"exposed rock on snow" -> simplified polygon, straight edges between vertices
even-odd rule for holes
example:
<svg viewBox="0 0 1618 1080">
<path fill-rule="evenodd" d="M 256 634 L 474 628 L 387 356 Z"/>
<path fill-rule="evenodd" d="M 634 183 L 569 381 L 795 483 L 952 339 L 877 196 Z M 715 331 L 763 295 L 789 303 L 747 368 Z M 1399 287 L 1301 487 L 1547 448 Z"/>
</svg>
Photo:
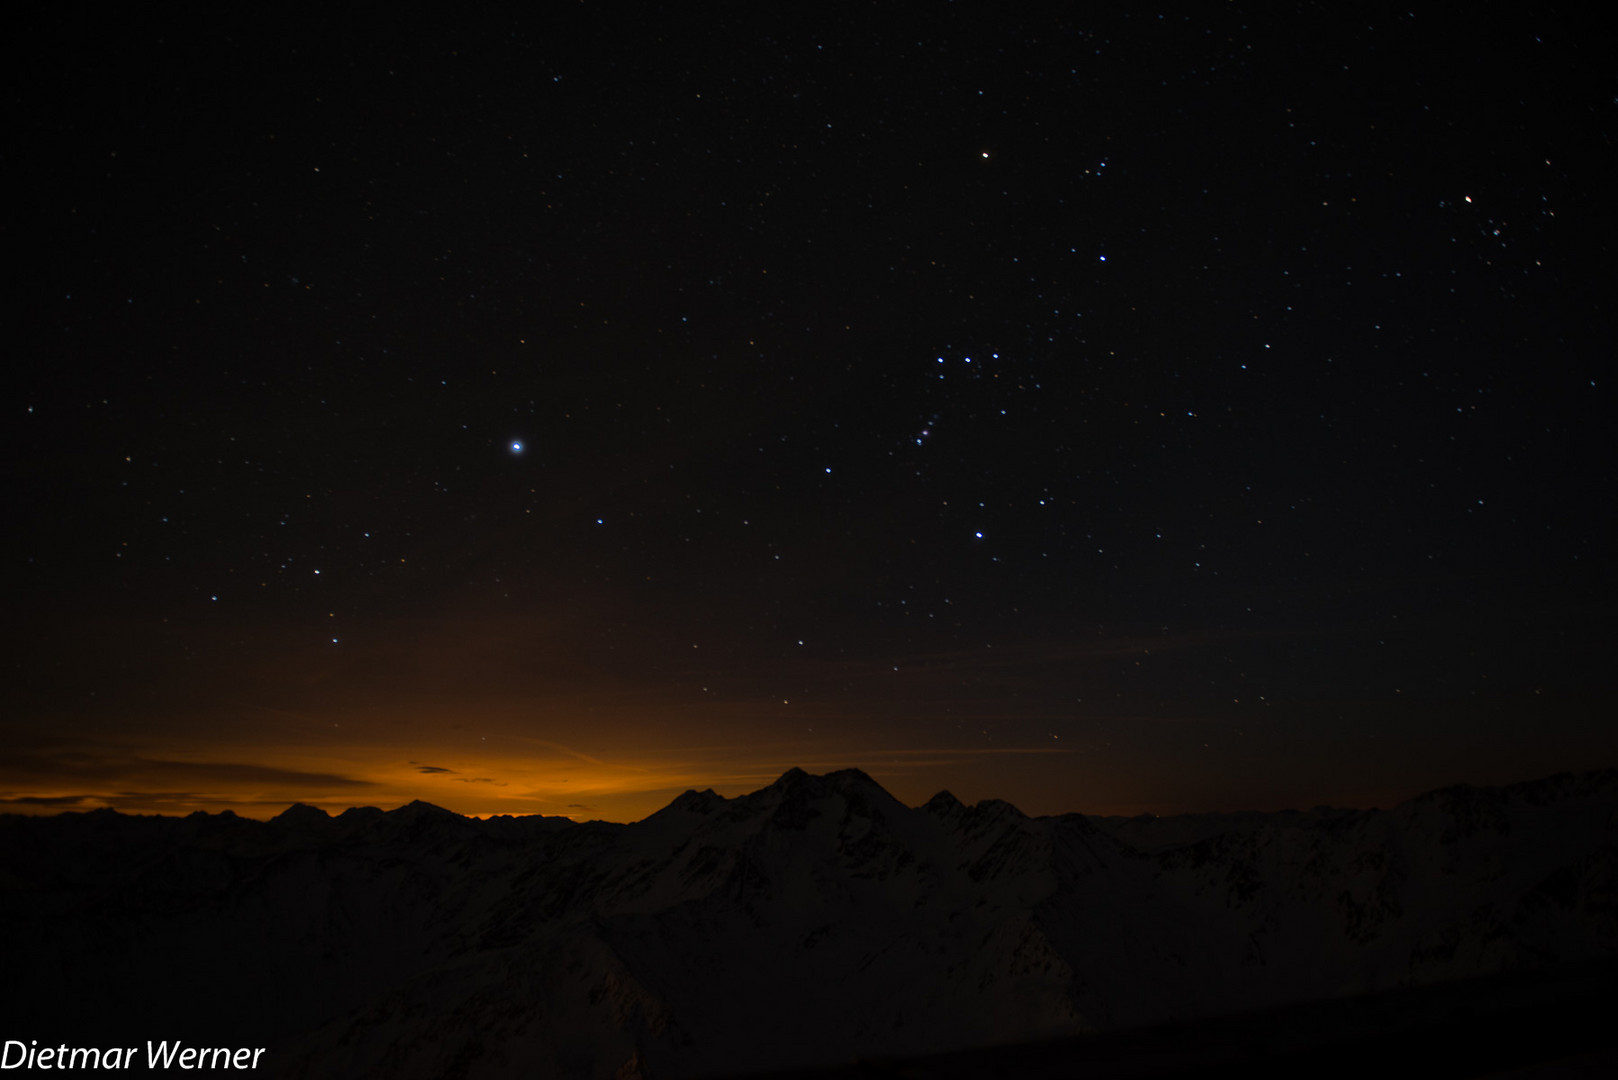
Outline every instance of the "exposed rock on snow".
<svg viewBox="0 0 1618 1080">
<path fill-rule="evenodd" d="M 391 812 L 355 808 L 336 817 L 300 804 L 267 823 L 204 813 L 176 820 L 97 812 L 0 820 L 0 920 L 9 967 L 35 984 L 12 1027 L 44 1042 L 187 1037 L 195 1045 L 267 1045 L 274 1075 L 678 1077 L 921 1053 L 1267 1007 L 1508 970 L 1529 970 L 1618 955 L 1618 771 L 1562 776 L 1500 789 L 1446 788 L 1384 812 L 1331 810 L 1158 819 L 1031 818 L 997 799 L 966 806 L 946 792 L 910 810 L 858 769 L 814 776 L 795 768 L 761 791 L 732 799 L 693 790 L 632 826 L 538 818 L 468 819 L 419 801 Z"/>
</svg>

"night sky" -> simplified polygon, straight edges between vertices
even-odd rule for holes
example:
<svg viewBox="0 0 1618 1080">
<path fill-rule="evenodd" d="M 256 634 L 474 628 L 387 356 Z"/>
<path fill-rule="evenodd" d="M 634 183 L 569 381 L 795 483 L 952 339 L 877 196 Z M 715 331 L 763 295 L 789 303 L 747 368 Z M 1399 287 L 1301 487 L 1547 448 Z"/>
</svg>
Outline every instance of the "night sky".
<svg viewBox="0 0 1618 1080">
<path fill-rule="evenodd" d="M 634 821 L 689 787 L 753 791 L 786 770 L 860 767 L 912 805 L 942 788 L 1047 814 L 1383 805 L 1450 782 L 1499 783 L 1618 763 L 1614 612 L 1614 38 L 1538 4 L 1377 14 L 1210 3 L 1166 15 L 1128 4 L 1051 20 L 1005 4 L 904 4 L 844 8 L 552 5 L 530 18 L 295 22 L 274 8 L 174 20 L 140 9 L 94 25 L 40 13 L 18 32 L 5 155 L 13 290 L 6 384 L 5 661 L 0 801 L 8 810 L 277 813 L 296 800 L 334 809 L 423 799 L 466 814 L 540 813 Z"/>
</svg>

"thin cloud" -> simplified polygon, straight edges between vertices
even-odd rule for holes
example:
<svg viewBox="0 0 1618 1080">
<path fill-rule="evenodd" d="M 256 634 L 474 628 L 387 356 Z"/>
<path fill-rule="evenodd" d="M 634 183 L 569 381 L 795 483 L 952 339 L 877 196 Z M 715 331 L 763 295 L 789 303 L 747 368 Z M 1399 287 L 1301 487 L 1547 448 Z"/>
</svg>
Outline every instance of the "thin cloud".
<svg viewBox="0 0 1618 1080">
<path fill-rule="evenodd" d="M 73 789 L 102 784 L 112 787 L 139 787 L 145 784 L 182 784 L 186 787 L 220 787 L 261 786 L 329 789 L 374 787 L 375 782 L 344 775 L 236 761 L 188 761 L 146 757 L 117 750 L 96 752 L 81 745 L 52 751 L 18 754 L 0 762 L 0 775 L 11 787 L 51 787 Z"/>
<path fill-rule="evenodd" d="M 71 806 L 99 802 L 99 797 L 87 795 L 62 795 L 60 796 L 18 796 L 0 797 L 0 804 L 44 806 Z"/>
<path fill-rule="evenodd" d="M 272 784 L 307 787 L 377 787 L 376 782 L 337 774 L 312 772 L 246 763 L 224 762 L 195 762 L 137 759 L 143 763 L 165 771 L 192 775 L 230 782 Z"/>
<path fill-rule="evenodd" d="M 981 748 L 941 748 L 935 749 L 877 750 L 868 752 L 869 757 L 896 756 L 931 756 L 954 757 L 1002 754 L 1068 754 L 1081 752 L 1079 748 L 1063 747 L 985 747 Z"/>
</svg>

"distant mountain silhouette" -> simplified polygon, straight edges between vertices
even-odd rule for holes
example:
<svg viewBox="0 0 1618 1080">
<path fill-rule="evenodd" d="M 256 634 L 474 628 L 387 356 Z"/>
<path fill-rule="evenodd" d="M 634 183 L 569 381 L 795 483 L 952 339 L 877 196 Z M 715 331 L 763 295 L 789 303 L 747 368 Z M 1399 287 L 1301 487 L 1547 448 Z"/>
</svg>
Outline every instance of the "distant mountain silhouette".
<svg viewBox="0 0 1618 1080">
<path fill-rule="evenodd" d="M 998 799 L 967 806 L 945 791 L 912 810 L 855 768 L 818 776 L 794 768 L 764 789 L 732 799 L 690 790 L 647 819 L 628 825 L 534 817 L 477 821 L 420 801 L 389 812 L 363 807 L 336 816 L 299 804 L 266 823 L 223 814 L 136 818 L 107 811 L 0 819 L 0 945 L 25 992 L 7 1027 L 23 1038 L 80 1045 L 163 1038 L 269 1047 L 264 1067 L 275 1076 L 638 1075 L 656 1080 L 940 1052 L 1204 1018 L 1502 973 L 1530 973 L 1618 959 L 1618 771 L 1566 775 L 1504 788 L 1445 788 L 1384 811 L 1331 810 L 1155 819 L 1031 818 Z"/>
</svg>

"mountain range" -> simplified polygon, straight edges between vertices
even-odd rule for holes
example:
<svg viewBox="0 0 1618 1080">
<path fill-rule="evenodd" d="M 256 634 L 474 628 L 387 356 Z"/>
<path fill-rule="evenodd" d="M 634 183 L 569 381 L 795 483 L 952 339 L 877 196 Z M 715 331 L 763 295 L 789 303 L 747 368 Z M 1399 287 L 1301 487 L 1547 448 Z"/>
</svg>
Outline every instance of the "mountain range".
<svg viewBox="0 0 1618 1080">
<path fill-rule="evenodd" d="M 99 1046 L 179 1038 L 191 1045 L 267 1047 L 264 1071 L 287 1077 L 700 1077 L 888 1059 L 1129 1029 L 1618 959 L 1618 770 L 1564 775 L 1501 788 L 1446 787 L 1385 810 L 1334 809 L 1158 818 L 1028 817 L 1004 800 L 965 805 L 947 792 L 909 809 L 859 769 L 814 776 L 794 768 L 764 789 L 735 798 L 690 790 L 647 819 L 627 825 L 541 817 L 470 819 L 420 801 L 392 811 L 361 807 L 336 816 L 299 804 L 266 823 L 223 813 L 165 819 L 99 811 L 0 819 L 0 943 L 17 996 L 0 1038 Z"/>
</svg>

